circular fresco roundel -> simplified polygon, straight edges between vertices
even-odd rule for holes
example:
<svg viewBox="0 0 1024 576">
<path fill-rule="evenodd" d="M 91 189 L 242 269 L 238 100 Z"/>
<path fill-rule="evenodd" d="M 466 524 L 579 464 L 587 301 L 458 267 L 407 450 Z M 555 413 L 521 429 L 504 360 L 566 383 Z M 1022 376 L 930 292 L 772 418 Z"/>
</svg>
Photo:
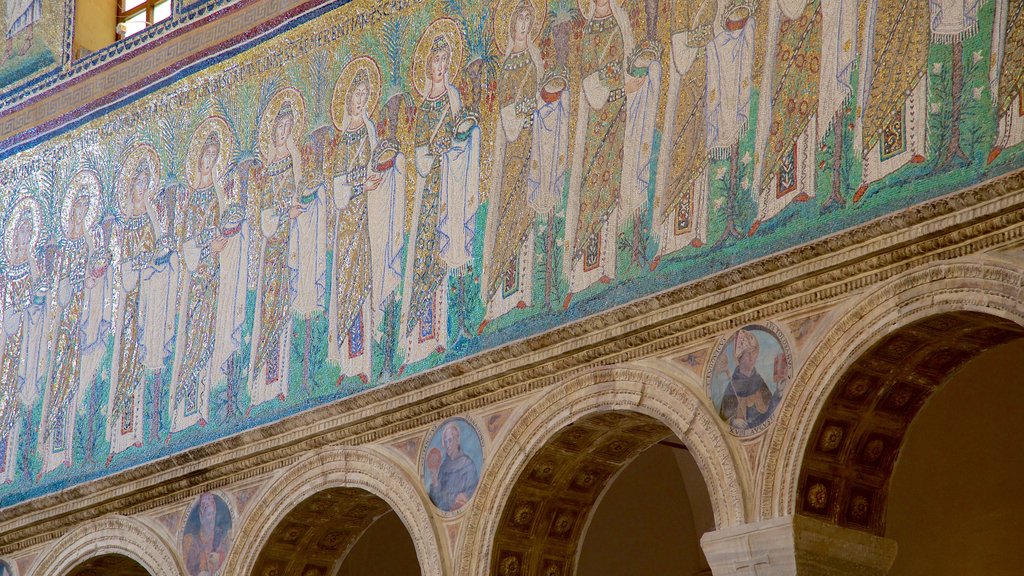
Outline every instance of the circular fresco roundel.
<svg viewBox="0 0 1024 576">
<path fill-rule="evenodd" d="M 480 435 L 476 427 L 465 418 L 457 417 L 446 420 L 434 430 L 425 446 L 421 459 L 421 476 L 424 487 L 434 505 L 441 511 L 447 513 L 455 513 L 464 507 L 472 497 L 478 485 L 483 462 L 483 449 Z"/>
<path fill-rule="evenodd" d="M 216 576 L 220 574 L 233 536 L 232 512 L 227 502 L 220 496 L 214 493 L 204 493 L 199 496 L 186 517 L 181 539 L 182 551 L 189 576 Z"/>
<path fill-rule="evenodd" d="M 731 432 L 738 436 L 750 436 L 765 430 L 773 420 L 774 413 L 788 384 L 792 371 L 792 352 L 788 342 L 779 328 L 771 323 L 748 325 L 738 330 L 718 344 L 710 362 L 706 379 L 708 392 L 720 416 L 729 426 Z"/>
</svg>

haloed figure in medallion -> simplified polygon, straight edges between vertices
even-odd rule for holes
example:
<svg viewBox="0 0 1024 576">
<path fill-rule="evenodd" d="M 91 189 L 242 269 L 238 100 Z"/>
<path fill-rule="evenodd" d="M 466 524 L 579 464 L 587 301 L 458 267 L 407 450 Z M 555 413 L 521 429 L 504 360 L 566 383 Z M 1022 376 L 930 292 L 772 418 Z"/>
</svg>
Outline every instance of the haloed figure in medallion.
<svg viewBox="0 0 1024 576">
<path fill-rule="evenodd" d="M 401 263 L 399 258 L 404 232 L 404 158 L 395 157 L 388 165 L 380 165 L 379 138 L 371 117 L 379 98 L 381 81 L 378 67 L 370 57 L 355 58 L 345 67 L 336 87 L 332 112 L 338 129 L 333 165 L 333 197 L 338 215 L 330 315 L 328 357 L 342 366 L 341 378 L 357 376 L 367 383 L 372 369 L 372 346 L 387 307 L 400 282 Z"/>
<path fill-rule="evenodd" d="M 417 174 L 412 229 L 407 259 L 401 328 L 406 337 L 405 365 L 424 359 L 433 351 L 443 352 L 448 344 L 449 278 L 461 284 L 472 257 L 479 189 L 479 128 L 464 112 L 459 93 L 451 79 L 462 62 L 463 44 L 460 26 L 451 19 L 440 18 L 429 26 L 417 44 L 413 65 L 413 83 L 423 99 L 416 112 L 415 129 L 415 166 Z M 460 311 L 459 325 L 463 328 L 465 309 Z M 459 299 L 464 303 L 468 296 L 459 290 Z"/>
<path fill-rule="evenodd" d="M 53 339 L 44 395 L 44 407 L 39 440 L 44 474 L 62 465 L 71 467 L 76 414 L 82 399 L 98 369 L 96 354 L 97 348 L 106 344 L 97 342 L 97 330 L 105 332 L 110 323 L 104 297 L 109 287 L 106 275 L 109 258 L 102 255 L 103 249 L 97 247 L 94 226 L 98 219 L 101 183 L 95 171 L 83 170 L 73 177 L 63 201 L 62 218 L 62 236 L 59 240 L 53 270 L 56 281 L 56 298 L 50 298 L 51 315 L 54 319 Z"/>
<path fill-rule="evenodd" d="M 479 481 L 479 472 L 476 464 L 470 456 L 463 451 L 461 443 L 461 433 L 457 422 L 450 422 L 443 427 L 442 442 L 445 453 L 438 466 L 428 465 L 431 475 L 429 490 L 430 500 L 443 511 L 454 511 L 465 505 L 474 493 Z M 436 465 L 437 457 L 427 457 Z"/>
<path fill-rule="evenodd" d="M 227 194 L 224 178 L 230 153 L 230 130 L 222 117 L 212 117 L 199 124 L 189 148 L 187 171 L 189 185 L 178 220 L 178 234 L 182 242 L 181 252 L 188 272 L 183 275 L 174 367 L 172 393 L 172 431 L 179 431 L 195 424 L 205 425 L 209 418 L 211 389 L 224 373 L 223 361 L 237 348 L 241 322 L 238 306 L 244 306 L 245 275 L 245 247 L 248 243 L 244 233 L 243 212 L 235 199 Z"/>
<path fill-rule="evenodd" d="M 486 324 L 515 308 L 526 308 L 532 304 L 535 226 L 538 214 L 535 210 L 537 181 L 531 158 L 536 151 L 535 117 L 542 102 L 539 96 L 539 80 L 544 68 L 540 52 L 534 41 L 541 29 L 543 10 L 529 0 L 506 0 L 500 4 L 495 22 L 495 37 L 503 39 L 505 56 L 498 81 L 497 92 L 499 114 L 496 119 L 493 167 L 485 243 L 483 287 L 488 312 L 477 332 L 481 334 Z"/>
<path fill-rule="evenodd" d="M 300 202 L 301 160 L 295 136 L 304 124 L 305 110 L 301 95 L 293 88 L 285 88 L 275 93 L 260 123 L 259 138 L 263 167 L 256 194 L 263 242 L 258 270 L 256 317 L 253 328 L 250 379 L 251 402 L 254 406 L 275 398 L 283 400 L 287 396 L 292 327 L 290 310 L 294 294 L 292 290 L 289 247 L 297 219 L 304 211 Z M 295 257 L 314 257 L 302 254 Z"/>
<path fill-rule="evenodd" d="M 9 212 L 3 235 L 3 244 L 6 267 L 2 288 L 2 332 L 0 336 L 2 355 L 0 359 L 0 484 L 12 482 L 16 476 L 23 411 L 34 404 L 38 391 L 30 375 L 41 360 L 31 346 L 33 336 L 42 334 L 42 330 L 34 329 L 30 308 L 44 301 L 39 292 L 41 276 L 40 262 L 37 257 L 42 238 L 42 207 L 32 197 L 22 197 Z"/>
<path fill-rule="evenodd" d="M 760 353 L 760 345 L 755 335 L 751 331 L 741 330 L 736 333 L 734 347 L 734 355 L 736 359 L 736 367 L 727 386 L 722 399 L 720 411 L 720 416 L 735 429 L 743 430 L 757 427 L 771 415 L 777 398 L 756 368 Z"/>
<path fill-rule="evenodd" d="M 186 519 L 183 534 L 182 550 L 184 562 L 189 576 L 215 576 L 219 574 L 225 562 L 232 538 L 232 520 L 230 510 L 221 498 L 211 493 L 202 493 Z"/>
<path fill-rule="evenodd" d="M 108 435 L 111 457 L 131 446 L 141 446 L 143 441 L 144 403 L 144 384 L 148 373 L 157 373 L 153 402 L 163 401 L 161 391 L 165 361 L 169 357 L 174 325 L 174 295 L 177 291 L 180 268 L 179 256 L 153 202 L 160 180 L 160 158 L 150 145 L 139 145 L 127 155 L 115 192 L 118 203 L 116 234 L 120 251 L 119 284 L 121 308 L 115 322 L 115 335 L 108 410 Z M 158 429 L 155 417 L 149 424 Z"/>
</svg>

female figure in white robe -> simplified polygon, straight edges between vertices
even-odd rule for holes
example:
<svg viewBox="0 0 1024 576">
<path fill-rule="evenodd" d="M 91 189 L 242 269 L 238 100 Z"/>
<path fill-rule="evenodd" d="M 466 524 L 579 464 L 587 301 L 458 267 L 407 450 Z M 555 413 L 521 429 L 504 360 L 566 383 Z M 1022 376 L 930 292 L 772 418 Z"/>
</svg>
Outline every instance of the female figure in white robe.
<svg viewBox="0 0 1024 576">
<path fill-rule="evenodd" d="M 28 363 L 42 360 L 32 350 L 29 308 L 44 301 L 39 292 L 41 275 L 37 254 L 41 240 L 42 208 L 34 199 L 26 197 L 16 203 L 4 228 L 3 244 L 6 267 L 2 287 L 2 316 L 3 346 L 0 357 L 0 483 L 10 483 L 17 473 L 23 412 L 31 409 L 39 392 L 36 384 L 26 378 Z"/>
<path fill-rule="evenodd" d="M 651 265 L 652 272 L 658 265 L 662 257 L 688 247 L 699 248 L 707 242 L 707 228 L 709 191 L 707 125 L 707 49 L 714 36 L 713 28 L 718 9 L 717 0 L 680 0 L 672 3 L 671 33 L 668 96 L 665 113 L 664 138 L 660 150 L 653 222 L 658 234 L 658 251 Z"/>
<path fill-rule="evenodd" d="M 88 305 L 94 296 L 97 278 L 92 267 L 95 241 L 91 230 L 97 219 L 101 185 L 97 174 L 91 171 L 81 171 L 73 177 L 65 194 L 61 214 L 63 234 L 58 241 L 54 269 L 56 292 L 50 299 L 49 315 L 53 317 L 52 345 L 44 392 L 44 402 L 39 440 L 44 474 L 62 465 L 71 466 L 73 459 L 73 440 L 77 412 L 86 391 L 81 381 L 83 364 L 84 329 L 89 323 L 89 312 L 101 316 L 104 308 L 95 309 Z"/>
<path fill-rule="evenodd" d="M 416 112 L 415 129 L 415 166 L 417 175 L 411 237 L 407 257 L 401 328 L 406 341 L 405 365 L 425 358 L 432 352 L 443 353 L 448 347 L 449 279 L 465 274 L 471 260 L 476 229 L 476 209 L 479 202 L 479 128 L 471 118 L 465 116 L 458 90 L 451 81 L 452 62 L 461 62 L 462 46 L 461 27 L 451 19 L 441 18 L 433 22 L 418 42 L 413 65 L 413 82 L 423 99 Z"/>
<path fill-rule="evenodd" d="M 1021 95 L 1024 90 L 1024 0 L 996 0 L 992 37 L 990 80 L 991 93 L 998 120 L 996 139 L 987 159 L 988 164 L 994 162 L 1004 149 L 1017 145 L 1024 140 L 1024 102 Z"/>
<path fill-rule="evenodd" d="M 866 9 L 859 76 L 859 106 L 861 113 L 856 126 L 855 140 L 862 153 L 862 182 L 852 200 L 859 201 L 867 191 L 870 185 L 910 163 L 924 163 L 927 150 L 927 62 L 929 47 L 929 0 L 901 0 L 883 5 L 880 0 L 869 0 Z"/>
<path fill-rule="evenodd" d="M 292 319 L 290 308 L 296 293 L 290 281 L 294 268 L 289 264 L 311 255 L 289 253 L 296 248 L 296 219 L 304 213 L 304 207 L 300 200 L 300 187 L 302 170 L 301 159 L 296 140 L 296 128 L 303 125 L 305 111 L 300 94 L 293 88 L 284 88 L 273 97 L 260 124 L 260 139 L 263 170 L 255 196 L 258 200 L 260 227 L 264 239 L 258 269 L 256 313 L 252 336 L 252 354 L 250 362 L 250 395 L 252 407 L 276 398 L 282 400 L 287 396 L 292 336 Z"/>
<path fill-rule="evenodd" d="M 739 155 L 740 141 L 747 131 L 750 114 L 750 103 L 754 76 L 756 29 L 754 5 L 750 0 L 730 0 L 724 6 L 720 19 L 721 25 L 707 51 L 707 144 L 711 158 L 715 160 L 729 159 L 726 194 L 724 207 L 725 225 L 721 236 L 715 243 L 720 243 L 745 236 L 738 228 L 738 196 L 743 185 L 739 180 Z"/>
<path fill-rule="evenodd" d="M 500 31 L 496 28 L 495 37 L 504 39 L 506 46 L 497 88 L 499 113 L 496 119 L 493 168 L 491 179 L 483 265 L 484 292 L 487 311 L 477 333 L 482 333 L 486 324 L 515 308 L 528 308 L 532 303 L 537 212 L 529 202 L 532 190 L 539 182 L 533 177 L 537 164 L 531 161 L 539 134 L 535 129 L 539 109 L 544 102 L 540 97 L 539 81 L 544 66 L 533 36 L 540 32 L 543 12 L 527 0 L 507 0 L 499 8 L 495 26 L 508 28 Z"/>
<path fill-rule="evenodd" d="M 249 275 L 249 267 L 252 232 L 246 214 L 246 207 L 242 202 L 241 190 L 237 183 L 237 169 L 231 168 L 221 190 L 224 209 L 221 215 L 220 232 L 229 241 L 219 256 L 221 285 L 216 313 L 217 337 L 211 361 L 215 371 L 211 386 L 227 380 L 230 386 L 236 386 L 249 360 L 237 355 L 243 344 L 243 330 Z M 237 393 L 233 390 L 229 395 L 232 399 Z"/>
<path fill-rule="evenodd" d="M 160 160 L 155 150 L 147 145 L 140 145 L 127 156 L 115 193 L 119 201 L 116 231 L 120 259 L 118 287 L 121 305 L 114 329 L 115 336 L 108 401 L 108 438 L 111 456 L 121 452 L 130 446 L 142 446 L 143 438 L 145 384 L 148 373 L 157 373 L 153 402 L 163 402 L 160 375 L 169 356 L 175 317 L 174 296 L 178 288 L 179 266 L 178 252 L 173 251 L 166 231 L 151 200 L 160 181 L 159 172 Z M 155 418 L 149 424 L 155 429 L 160 427 Z"/>
<path fill-rule="evenodd" d="M 569 191 L 566 212 L 566 255 L 564 263 L 570 289 L 562 306 L 567 309 L 574 295 L 598 282 L 609 284 L 616 276 L 616 239 L 626 225 L 640 226 L 640 213 L 646 204 L 649 181 L 650 151 L 660 75 L 660 63 L 634 51 L 635 44 L 628 16 L 618 0 L 594 0 L 586 9 L 587 19 L 580 48 L 581 95 L 577 113 Z"/>
<path fill-rule="evenodd" d="M 758 160 L 755 164 L 754 176 L 757 204 L 757 216 L 748 234 L 753 235 L 762 223 L 772 218 L 793 202 L 807 202 L 815 196 L 816 154 L 820 138 L 817 120 L 822 40 L 822 7 L 819 0 L 772 0 L 768 11 L 767 62 L 761 85 L 756 144 Z"/>
<path fill-rule="evenodd" d="M 289 240 L 289 259 L 288 266 L 291 272 L 290 286 L 292 295 L 291 306 L 291 313 L 299 315 L 309 321 L 311 316 L 323 312 L 325 308 L 327 228 L 327 201 L 322 192 L 323 186 L 307 186 L 302 176 L 302 166 L 296 164 L 297 205 L 300 210 L 292 223 Z M 293 127 L 293 134 L 300 135 Z M 298 150 L 297 142 L 293 145 Z"/>
<path fill-rule="evenodd" d="M 333 198 L 338 212 L 337 237 L 334 252 L 333 292 L 330 305 L 328 358 L 342 366 L 342 377 L 357 376 L 368 383 L 372 368 L 372 348 L 375 336 L 379 334 L 385 310 L 400 282 L 400 252 L 404 226 L 404 158 L 395 157 L 390 167 L 377 165 L 379 140 L 371 115 L 376 106 L 380 91 L 380 72 L 375 62 L 366 56 L 353 59 L 343 71 L 335 90 L 334 115 L 339 118 L 333 165 Z"/>
<path fill-rule="evenodd" d="M 179 237 L 182 241 L 181 251 L 187 271 L 182 278 L 183 285 L 176 340 L 172 390 L 171 431 L 177 432 L 196 424 L 204 427 L 210 416 L 210 399 L 212 387 L 223 374 L 223 360 L 236 346 L 234 335 L 240 333 L 240 325 L 222 320 L 236 315 L 239 306 L 244 306 L 244 296 L 239 303 L 239 295 L 244 293 L 246 282 L 244 271 L 246 238 L 241 208 L 231 202 L 225 191 L 223 177 L 229 156 L 230 130 L 223 118 L 211 117 L 198 126 L 189 149 L 187 168 L 189 185 L 179 212 Z"/>
</svg>

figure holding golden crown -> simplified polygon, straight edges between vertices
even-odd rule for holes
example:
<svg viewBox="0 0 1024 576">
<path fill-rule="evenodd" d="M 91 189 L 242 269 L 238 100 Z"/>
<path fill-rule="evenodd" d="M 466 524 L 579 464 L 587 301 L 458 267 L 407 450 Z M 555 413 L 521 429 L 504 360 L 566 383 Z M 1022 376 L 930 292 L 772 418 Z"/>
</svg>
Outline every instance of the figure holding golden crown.
<svg viewBox="0 0 1024 576">
<path fill-rule="evenodd" d="M 583 0 L 579 11 L 587 17 L 579 52 L 580 95 L 573 138 L 573 160 L 566 211 L 566 256 L 563 261 L 570 288 L 562 307 L 567 308 L 575 295 L 598 282 L 608 284 L 616 277 L 617 237 L 628 225 L 633 224 L 635 236 L 642 226 L 641 213 L 646 208 L 654 124 L 661 76 L 658 55 L 650 46 L 636 44 L 628 15 L 620 0 Z M 634 240 L 633 263 L 642 257 Z"/>
<path fill-rule="evenodd" d="M 39 253 L 44 240 L 42 207 L 38 201 L 23 192 L 8 211 L 3 233 L 4 281 L 2 285 L 2 355 L 0 359 L 0 483 L 12 482 L 18 468 L 19 440 L 25 412 L 33 405 L 38 393 L 38 383 L 34 381 L 40 363 L 44 361 L 35 345 L 43 340 L 41 309 L 46 299 L 42 281 L 42 270 Z"/>
<path fill-rule="evenodd" d="M 179 255 L 153 202 L 161 184 L 161 162 L 156 150 L 148 144 L 140 144 L 127 153 L 116 183 L 115 245 L 119 255 L 118 286 L 121 305 L 114 326 L 114 346 L 108 400 L 108 426 L 107 433 L 111 458 L 131 446 L 141 446 L 143 442 L 145 381 L 148 373 L 156 373 L 154 397 L 161 395 L 165 362 L 172 352 L 170 348 L 174 333 L 175 303 L 180 273 Z M 160 428 L 155 418 L 150 425 L 155 429 Z"/>
<path fill-rule="evenodd" d="M 297 135 L 302 133 L 305 122 L 305 106 L 301 95 L 295 88 L 283 88 L 272 97 L 260 121 L 258 134 L 262 168 L 256 181 L 256 189 L 252 196 L 256 199 L 260 231 L 263 238 L 258 267 L 256 314 L 252 335 L 252 354 L 250 362 L 250 394 L 252 407 L 276 398 L 283 400 L 287 394 L 292 331 L 291 308 L 296 292 L 292 277 L 298 274 L 296 263 L 299 258 L 314 258 L 316 253 L 296 254 L 297 220 L 306 209 L 302 196 L 302 170 Z"/>
<path fill-rule="evenodd" d="M 49 300 L 48 316 L 53 319 L 51 350 L 44 390 L 44 399 L 39 443 L 44 473 L 72 463 L 72 445 L 77 410 L 97 368 L 95 354 L 98 334 L 90 334 L 87 328 L 100 329 L 101 322 L 109 325 L 109 315 L 104 302 L 104 292 L 108 292 L 107 271 L 109 258 L 97 241 L 95 226 L 99 218 L 101 187 L 99 176 L 93 170 L 82 170 L 72 177 L 63 198 L 60 225 L 62 233 L 57 242 L 53 270 L 56 292 Z"/>
<path fill-rule="evenodd" d="M 380 100 L 381 76 L 377 63 L 367 55 L 353 59 L 344 69 L 335 87 L 332 112 L 337 130 L 332 165 L 333 199 L 338 215 L 329 319 L 329 338 L 328 357 L 342 366 L 342 377 L 357 376 L 367 383 L 372 370 L 372 346 L 376 335 L 383 336 L 380 329 L 386 308 L 394 301 L 394 293 L 402 280 L 400 253 L 403 245 L 405 221 L 405 157 L 392 148 L 382 148 L 372 117 Z"/>
<path fill-rule="evenodd" d="M 452 80 L 463 60 L 463 38 L 460 26 L 450 18 L 439 18 L 428 27 L 417 44 L 413 64 L 413 85 L 422 99 L 416 110 L 415 131 L 415 156 L 416 184 L 403 299 L 401 328 L 406 338 L 405 364 L 424 359 L 433 351 L 442 352 L 447 349 L 449 308 L 448 285 L 451 278 L 461 285 L 472 259 L 480 181 L 479 128 L 473 118 L 465 113 L 459 93 Z M 460 311 L 459 326 L 465 332 L 465 308 Z M 464 304 L 464 289 L 458 293 Z"/>
<path fill-rule="evenodd" d="M 201 123 L 192 137 L 186 162 L 186 171 L 189 187 L 180 203 L 177 221 L 180 250 L 187 272 L 183 273 L 172 387 L 171 431 L 176 432 L 197 424 L 204 426 L 209 419 L 211 389 L 225 374 L 226 361 L 241 344 L 241 328 L 244 318 L 248 233 L 244 210 L 237 198 L 228 168 L 232 142 L 230 128 L 222 117 L 212 116 Z"/>
<path fill-rule="evenodd" d="M 553 184 L 556 180 L 550 177 L 542 184 L 542 167 L 549 169 L 558 163 L 559 143 L 565 144 L 567 102 L 562 103 L 562 98 L 542 99 L 540 83 L 544 73 L 544 64 L 537 41 L 544 27 L 545 7 L 541 2 L 530 0 L 505 0 L 499 4 L 494 23 L 494 34 L 498 48 L 504 56 L 497 86 L 498 115 L 495 120 L 492 170 L 483 264 L 483 288 L 487 311 L 478 333 L 491 321 L 516 308 L 526 308 L 532 305 L 536 227 L 538 216 L 551 217 L 560 192 Z"/>
</svg>

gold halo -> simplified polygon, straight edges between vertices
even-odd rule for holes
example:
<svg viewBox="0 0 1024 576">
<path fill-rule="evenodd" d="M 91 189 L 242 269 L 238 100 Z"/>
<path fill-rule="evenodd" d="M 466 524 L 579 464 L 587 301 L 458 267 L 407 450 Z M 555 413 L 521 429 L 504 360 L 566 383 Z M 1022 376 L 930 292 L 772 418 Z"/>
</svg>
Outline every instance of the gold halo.
<svg viewBox="0 0 1024 576">
<path fill-rule="evenodd" d="M 524 1 L 529 3 L 533 9 L 534 16 L 530 36 L 531 40 L 536 43 L 543 29 L 547 15 L 545 7 L 540 0 L 500 0 L 493 21 L 493 32 L 498 53 L 503 56 L 506 54 L 510 39 L 509 31 L 513 12 Z"/>
<path fill-rule="evenodd" d="M 87 231 L 94 226 L 99 210 L 99 204 L 102 186 L 99 176 L 93 169 L 82 169 L 73 175 L 65 191 L 61 209 L 61 227 L 67 235 L 71 209 L 74 202 L 80 195 L 78 190 L 83 190 L 90 198 L 90 204 L 85 218 L 84 227 Z"/>
<path fill-rule="evenodd" d="M 149 192 L 152 192 L 153 187 L 159 183 L 162 177 L 160 158 L 155 149 L 150 144 L 138 144 L 126 155 L 121 171 L 118 176 L 115 186 L 115 192 L 118 210 L 123 217 L 129 217 L 127 206 L 131 190 L 131 182 L 138 167 L 144 160 L 148 160 L 152 174 L 152 179 Z"/>
<path fill-rule="evenodd" d="M 232 133 L 229 126 L 223 117 L 215 115 L 204 119 L 194 133 L 189 145 L 185 170 L 188 183 L 193 190 L 198 187 L 198 164 L 203 145 L 210 134 L 215 132 L 219 135 L 220 150 L 217 162 L 215 166 L 216 172 L 216 177 L 223 177 L 227 169 L 233 145 Z"/>
<path fill-rule="evenodd" d="M 580 13 L 582 17 L 587 18 L 590 13 L 591 1 L 589 0 L 577 0 L 577 5 Z M 625 6 L 625 0 L 618 0 L 618 4 L 621 6 Z"/>
<path fill-rule="evenodd" d="M 379 67 L 375 60 L 369 56 L 360 56 L 350 61 L 343 69 L 335 86 L 331 106 L 332 119 L 337 129 L 342 129 L 342 123 L 346 110 L 348 92 L 351 86 L 352 81 L 360 71 L 367 71 L 370 92 L 367 107 L 367 112 L 371 119 L 376 112 L 381 91 L 381 75 Z"/>
<path fill-rule="evenodd" d="M 12 247 L 14 232 L 14 228 L 22 213 L 26 210 L 30 211 L 33 224 L 33 236 L 30 242 L 30 246 L 37 247 L 40 242 L 42 231 L 42 209 L 39 201 L 28 195 L 27 191 L 23 191 L 22 196 L 14 205 L 4 226 L 3 240 L 4 256 L 8 263 Z"/>
<path fill-rule="evenodd" d="M 261 117 L 258 132 L 258 149 L 264 161 L 268 160 L 273 129 L 273 123 L 276 119 L 279 112 L 285 103 L 290 103 L 293 113 L 294 120 L 291 135 L 293 141 L 305 132 L 305 104 L 302 96 L 296 88 L 288 87 L 279 90 L 274 94 Z"/>
<path fill-rule="evenodd" d="M 413 56 L 412 67 L 412 85 L 420 98 L 426 98 L 426 80 L 427 64 L 431 48 L 435 38 L 443 35 L 451 50 L 451 62 L 449 68 L 449 79 L 453 84 L 461 71 L 465 51 L 462 29 L 456 21 L 447 17 L 442 17 L 433 21 L 426 29 L 417 42 Z"/>
</svg>

